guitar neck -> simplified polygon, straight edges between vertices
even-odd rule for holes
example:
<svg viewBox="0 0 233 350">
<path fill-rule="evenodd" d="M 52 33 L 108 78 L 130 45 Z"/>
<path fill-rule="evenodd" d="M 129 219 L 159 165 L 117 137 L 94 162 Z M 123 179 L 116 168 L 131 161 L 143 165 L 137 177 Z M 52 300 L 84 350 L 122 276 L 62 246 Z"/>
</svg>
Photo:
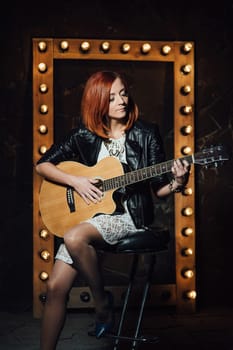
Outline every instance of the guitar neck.
<svg viewBox="0 0 233 350">
<path fill-rule="evenodd" d="M 128 172 L 123 175 L 117 176 L 103 181 L 103 190 L 106 191 L 124 187 L 145 180 L 149 179 L 156 176 L 164 174 L 170 172 L 174 162 L 174 159 L 165 162 L 140 169 Z M 178 159 L 182 160 L 186 160 L 190 164 L 194 162 L 193 157 L 193 155 L 189 155 Z"/>
</svg>

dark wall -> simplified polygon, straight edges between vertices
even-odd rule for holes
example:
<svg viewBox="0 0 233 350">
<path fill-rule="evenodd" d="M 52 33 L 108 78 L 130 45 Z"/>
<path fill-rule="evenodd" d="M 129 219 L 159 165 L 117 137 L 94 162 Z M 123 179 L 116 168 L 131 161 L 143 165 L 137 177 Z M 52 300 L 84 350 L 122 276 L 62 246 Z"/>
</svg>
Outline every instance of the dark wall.
<svg viewBox="0 0 233 350">
<path fill-rule="evenodd" d="M 233 43 L 232 21 L 233 17 L 233 1 L 223 1 L 217 5 L 192 5 L 183 3 L 164 6 L 162 1 L 138 0 L 110 2 L 101 0 L 91 1 L 66 1 L 53 5 L 49 2 L 45 3 L 34 3 L 29 6 L 21 2 L 8 4 L 5 12 L 1 11 L 1 61 L 0 72 L 1 76 L 0 143 L 1 224 L 0 284 L 1 307 L 31 307 L 32 285 L 32 37 L 74 37 L 116 39 L 161 40 L 190 40 L 195 42 L 196 58 L 196 149 L 212 144 L 221 143 L 227 144 L 232 150 L 233 94 L 233 71 L 232 67 Z M 197 275 L 199 302 L 200 307 L 216 305 L 232 305 L 233 282 L 232 277 L 232 261 L 233 169 L 232 161 L 228 161 L 220 168 L 208 170 L 196 168 L 197 180 L 196 216 L 197 224 Z"/>
</svg>

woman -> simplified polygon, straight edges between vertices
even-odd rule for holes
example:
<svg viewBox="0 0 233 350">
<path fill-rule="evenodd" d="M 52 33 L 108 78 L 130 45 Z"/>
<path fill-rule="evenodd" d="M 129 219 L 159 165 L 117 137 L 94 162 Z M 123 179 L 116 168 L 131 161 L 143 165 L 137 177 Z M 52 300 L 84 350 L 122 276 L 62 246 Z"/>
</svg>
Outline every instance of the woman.
<svg viewBox="0 0 233 350">
<path fill-rule="evenodd" d="M 75 160 L 88 166 L 92 166 L 108 155 L 116 157 L 123 163 L 127 163 L 132 170 L 143 168 L 164 161 L 165 157 L 161 138 L 156 125 L 144 122 L 138 119 L 138 108 L 129 94 L 126 82 L 122 76 L 115 72 L 107 71 L 101 71 L 92 75 L 85 84 L 81 105 L 82 121 L 60 144 L 54 144 L 38 162 L 36 166 L 37 173 L 50 180 L 72 187 L 88 205 L 103 200 L 103 194 L 96 184 L 97 180 L 90 177 L 76 176 L 64 172 L 56 166 L 59 162 L 67 160 Z M 120 239 L 152 223 L 153 219 L 153 208 L 151 194 L 151 187 L 156 196 L 163 197 L 181 189 L 187 179 L 189 165 L 186 161 L 182 164 L 178 159 L 171 168 L 175 178 L 169 183 L 165 175 L 156 176 L 149 181 L 142 181 L 130 186 L 124 190 L 119 191 L 122 196 L 124 207 L 116 206 L 116 210 L 112 215 L 104 214 L 98 215 L 76 225 L 64 233 L 64 243 L 60 246 L 56 256 L 54 267 L 47 284 L 47 291 L 41 330 L 41 350 L 55 350 L 65 319 L 67 298 L 78 273 L 82 274 L 90 288 L 95 303 L 96 319 L 95 333 L 98 338 L 111 329 L 113 325 L 112 303 L 111 296 L 105 291 L 95 248 L 109 244 L 115 244 Z"/>
</svg>

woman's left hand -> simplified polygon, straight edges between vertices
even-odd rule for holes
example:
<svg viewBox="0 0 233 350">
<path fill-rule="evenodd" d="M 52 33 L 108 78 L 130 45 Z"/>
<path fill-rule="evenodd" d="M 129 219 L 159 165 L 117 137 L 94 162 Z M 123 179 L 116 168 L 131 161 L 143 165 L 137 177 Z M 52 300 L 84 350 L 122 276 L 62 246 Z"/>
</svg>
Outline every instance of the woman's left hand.
<svg viewBox="0 0 233 350">
<path fill-rule="evenodd" d="M 179 159 L 176 160 L 175 159 L 172 167 L 171 170 L 174 176 L 174 179 L 179 186 L 185 185 L 184 184 L 186 181 L 187 183 L 188 174 L 189 176 L 190 164 L 185 160 L 182 161 Z"/>
</svg>

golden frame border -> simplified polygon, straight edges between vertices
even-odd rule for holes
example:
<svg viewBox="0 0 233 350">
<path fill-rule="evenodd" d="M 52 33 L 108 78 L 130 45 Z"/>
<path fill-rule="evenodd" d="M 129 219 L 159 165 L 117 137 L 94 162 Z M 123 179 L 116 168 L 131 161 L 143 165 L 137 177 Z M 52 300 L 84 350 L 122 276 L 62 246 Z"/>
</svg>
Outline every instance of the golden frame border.
<svg viewBox="0 0 233 350">
<path fill-rule="evenodd" d="M 178 41 L 160 41 L 114 40 L 77 38 L 33 38 L 33 163 L 35 164 L 39 158 L 53 142 L 54 138 L 53 130 L 54 120 L 54 101 L 53 90 L 54 60 L 58 59 L 97 60 L 114 60 L 168 62 L 173 62 L 174 68 L 174 158 L 180 157 L 184 155 L 194 153 L 194 67 L 194 42 Z M 195 172 L 193 166 L 186 192 L 182 194 L 175 194 L 174 206 L 175 214 L 175 244 L 176 280 L 175 284 L 152 286 L 151 291 L 153 296 L 152 301 L 157 305 L 175 305 L 178 312 L 194 312 L 196 304 L 195 245 Z M 41 180 L 40 176 L 33 170 L 33 314 L 35 318 L 40 318 L 43 310 L 43 299 L 46 289 L 46 280 L 51 272 L 54 256 L 54 239 L 44 226 L 40 216 L 38 203 Z M 68 307 L 77 308 L 93 307 L 92 299 L 87 303 L 80 301 L 80 294 L 89 288 L 74 287 L 71 292 Z M 116 295 L 115 299 L 120 301 L 119 295 L 123 292 L 123 287 L 110 287 Z M 183 273 L 187 270 L 192 272 L 188 277 Z M 164 293 L 171 296 L 167 299 L 163 298 Z"/>
</svg>

